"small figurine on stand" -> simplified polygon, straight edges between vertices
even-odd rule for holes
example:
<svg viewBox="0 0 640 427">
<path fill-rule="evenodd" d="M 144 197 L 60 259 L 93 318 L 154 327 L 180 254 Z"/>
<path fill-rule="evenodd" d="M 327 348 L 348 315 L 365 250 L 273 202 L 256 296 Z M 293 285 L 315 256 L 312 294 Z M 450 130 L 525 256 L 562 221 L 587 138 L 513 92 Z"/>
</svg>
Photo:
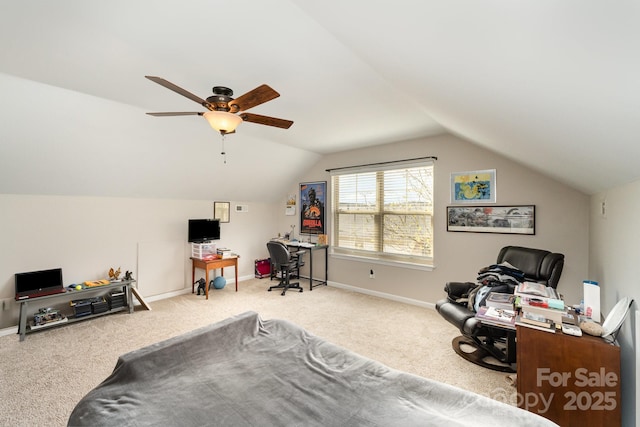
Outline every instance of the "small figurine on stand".
<svg viewBox="0 0 640 427">
<path fill-rule="evenodd" d="M 114 271 L 114 269 L 112 268 L 110 268 L 109 273 L 109 279 L 112 281 L 118 281 L 118 278 L 121 273 L 121 270 L 119 266 L 118 269 Z"/>
<path fill-rule="evenodd" d="M 127 270 L 125 273 L 124 280 L 128 281 L 133 280 L 132 273 L 132 272 Z"/>
</svg>

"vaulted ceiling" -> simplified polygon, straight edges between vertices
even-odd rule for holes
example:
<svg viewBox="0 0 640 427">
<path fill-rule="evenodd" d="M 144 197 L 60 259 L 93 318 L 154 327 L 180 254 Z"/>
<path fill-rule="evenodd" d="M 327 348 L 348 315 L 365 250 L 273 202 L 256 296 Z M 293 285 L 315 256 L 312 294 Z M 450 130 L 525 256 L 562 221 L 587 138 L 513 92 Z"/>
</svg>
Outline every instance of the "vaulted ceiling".
<svg viewBox="0 0 640 427">
<path fill-rule="evenodd" d="M 635 1 L 555 0 L 497 1 L 457 0 L 423 1 L 203 0 L 57 0 L 7 0 L 0 3 L 0 193 L 179 198 L 270 201 L 283 195 L 272 189 L 289 185 L 323 154 L 448 132 L 517 160 L 585 192 L 593 193 L 640 178 L 640 48 L 640 3 Z M 154 118 L 144 113 L 162 111 L 205 111 L 201 106 L 144 78 L 145 74 L 163 77 L 202 98 L 210 97 L 213 85 L 233 88 L 236 97 L 266 82 L 282 96 L 250 110 L 254 113 L 294 120 L 294 126 L 287 130 L 245 122 L 225 139 L 226 165 L 221 154 L 223 141 L 200 116 Z"/>
</svg>

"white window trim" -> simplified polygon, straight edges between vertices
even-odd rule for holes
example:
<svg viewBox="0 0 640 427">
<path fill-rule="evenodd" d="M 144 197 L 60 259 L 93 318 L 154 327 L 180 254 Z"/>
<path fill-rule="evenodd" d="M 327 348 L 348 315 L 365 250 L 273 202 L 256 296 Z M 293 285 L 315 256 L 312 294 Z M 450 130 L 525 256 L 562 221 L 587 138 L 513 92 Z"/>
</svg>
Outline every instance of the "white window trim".
<svg viewBox="0 0 640 427">
<path fill-rule="evenodd" d="M 436 268 L 433 263 L 423 264 L 390 260 L 373 257 L 358 256 L 347 254 L 338 254 L 332 251 L 331 250 L 330 255 L 332 258 L 364 263 L 371 264 L 381 265 L 427 271 L 432 271 Z"/>
</svg>

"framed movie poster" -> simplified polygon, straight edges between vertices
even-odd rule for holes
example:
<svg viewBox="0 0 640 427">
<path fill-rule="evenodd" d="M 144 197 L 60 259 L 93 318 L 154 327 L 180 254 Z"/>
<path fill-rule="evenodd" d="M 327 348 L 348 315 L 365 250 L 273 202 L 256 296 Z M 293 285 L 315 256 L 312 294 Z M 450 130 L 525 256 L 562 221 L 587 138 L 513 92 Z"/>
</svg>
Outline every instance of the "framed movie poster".
<svg viewBox="0 0 640 427">
<path fill-rule="evenodd" d="M 325 215 L 326 193 L 326 181 L 320 182 L 300 183 L 300 234 L 311 234 L 316 235 L 321 234 L 325 234 Z"/>
</svg>

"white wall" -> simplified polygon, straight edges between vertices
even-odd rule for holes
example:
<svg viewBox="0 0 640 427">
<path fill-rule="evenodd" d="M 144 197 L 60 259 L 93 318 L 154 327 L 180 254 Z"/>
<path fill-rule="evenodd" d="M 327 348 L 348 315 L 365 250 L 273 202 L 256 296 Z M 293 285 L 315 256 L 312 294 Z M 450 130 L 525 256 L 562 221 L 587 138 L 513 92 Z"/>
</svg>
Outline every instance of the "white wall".
<svg viewBox="0 0 640 427">
<path fill-rule="evenodd" d="M 326 168 L 433 155 L 437 156 L 435 182 L 435 269 L 431 272 L 334 259 L 330 260 L 330 280 L 369 291 L 384 293 L 431 304 L 443 297 L 444 282 L 452 280 L 475 280 L 478 269 L 494 262 L 500 247 L 511 244 L 540 248 L 565 253 L 566 263 L 559 287 L 568 302 L 578 302 L 581 297 L 581 283 L 588 275 L 589 198 L 582 194 L 499 155 L 485 150 L 451 135 L 445 135 L 351 151 L 326 156 L 303 176 L 300 181 L 330 180 Z M 211 216 L 213 201 L 0 195 L 0 299 L 13 298 L 13 273 L 61 266 L 67 283 L 104 277 L 109 268 L 118 266 L 154 283 L 138 283 L 144 296 L 181 289 L 190 284 L 189 248 L 185 241 L 187 218 Z M 445 209 L 449 202 L 449 173 L 478 169 L 497 169 L 497 204 L 536 204 L 536 236 L 447 232 Z M 299 217 L 284 216 L 286 195 L 298 192 L 297 183 L 291 183 L 291 187 L 281 189 L 281 202 L 274 204 L 243 203 L 249 206 L 248 213 L 236 213 L 232 202 L 231 223 L 222 224 L 222 245 L 231 247 L 241 254 L 240 275 L 253 275 L 253 259 L 267 257 L 264 242 L 279 232 L 286 233 Z M 175 270 L 182 268 L 183 283 L 161 283 L 158 278 L 175 277 Z M 184 263 L 167 266 L 168 260 L 182 252 Z M 7 313 L 1 312 L 0 327 L 5 325 Z M 156 269 L 152 267 L 154 258 L 163 261 Z M 370 279 L 368 272 L 372 267 L 376 273 L 375 279 Z M 147 265 L 152 266 L 143 271 L 136 270 Z"/>
<path fill-rule="evenodd" d="M 636 225 L 640 206 L 640 180 L 596 195 L 591 198 L 591 226 L 590 277 L 601 284 L 601 312 L 605 316 L 620 298 L 627 296 L 636 300 L 629 315 L 618 336 L 618 341 L 621 347 L 622 367 L 622 393 L 623 425 L 627 426 L 640 425 L 640 413 L 636 409 L 639 397 L 638 388 L 640 381 L 640 358 L 639 351 L 637 314 L 640 297 L 640 227 Z M 602 214 L 602 203 L 605 203 L 605 214 Z"/>
<path fill-rule="evenodd" d="M 589 197 L 581 193 L 499 155 L 483 149 L 450 134 L 344 152 L 323 157 L 300 181 L 331 181 L 326 169 L 347 166 L 436 155 L 435 170 L 435 268 L 432 272 L 330 258 L 330 281 L 350 285 L 371 293 L 385 293 L 420 302 L 433 303 L 445 296 L 443 288 L 447 281 L 475 281 L 479 269 L 495 262 L 500 248 L 507 245 L 516 245 L 544 249 L 565 254 L 565 265 L 558 289 L 564 294 L 567 302 L 579 303 L 582 292 L 582 282 L 588 274 L 589 212 Z M 496 168 L 497 182 L 497 205 L 536 204 L 536 232 L 535 236 L 523 235 L 446 232 L 446 207 L 449 203 L 450 173 L 455 172 Z M 283 191 L 280 209 L 280 230 L 287 231 L 293 219 L 284 215 L 284 206 L 287 192 Z M 369 269 L 375 269 L 375 279 L 369 279 Z M 294 183 L 287 193 L 297 193 L 297 187 Z M 299 231 L 299 216 L 295 216 L 296 224 Z M 331 219 L 327 215 L 327 230 Z"/>
<path fill-rule="evenodd" d="M 211 218 L 213 214 L 213 201 L 39 196 L 0 195 L 0 297 L 6 309 L 0 309 L 0 329 L 17 324 L 17 305 L 14 301 L 14 273 L 61 267 L 65 284 L 107 278 L 109 267 L 132 271 L 142 296 L 150 296 L 189 289 L 191 284 L 190 247 L 187 241 L 187 219 L 192 218 Z M 276 233 L 274 205 L 242 202 L 250 208 L 247 213 L 238 213 L 233 209 L 238 202 L 231 202 L 231 222 L 221 224 L 221 239 L 217 244 L 233 249 L 241 255 L 239 263 L 239 277 L 253 275 L 254 259 L 267 257 L 265 242 Z M 225 277 L 234 277 L 234 269 L 225 269 Z M 197 272 L 197 277 L 204 276 L 203 272 Z"/>
<path fill-rule="evenodd" d="M 443 297 L 444 282 L 451 280 L 474 280 L 478 269 L 493 262 L 500 247 L 510 244 L 541 248 L 565 253 L 566 263 L 559 287 L 568 302 L 580 301 L 582 280 L 588 278 L 599 281 L 602 287 L 602 312 L 606 314 L 621 295 L 640 299 L 640 288 L 637 284 L 640 266 L 640 229 L 633 224 L 640 207 L 640 181 L 618 188 L 591 198 L 505 158 L 449 135 L 435 137 L 340 153 L 324 157 L 298 181 L 330 181 L 326 168 L 426 156 L 437 156 L 436 173 L 435 270 L 428 272 L 375 265 L 376 279 L 368 279 L 370 265 L 330 259 L 330 281 L 359 288 L 366 292 L 378 292 L 429 304 Z M 186 242 L 187 218 L 212 217 L 213 200 L 185 200 L 42 196 L 0 194 L 0 299 L 7 309 L 0 311 L 0 328 L 17 325 L 17 306 L 14 301 L 13 275 L 18 272 L 62 267 L 66 284 L 106 277 L 109 267 L 119 267 L 142 275 L 139 286 L 144 296 L 189 289 L 191 282 L 189 246 Z M 496 234 L 452 233 L 446 231 L 445 208 L 449 203 L 449 173 L 478 169 L 497 169 L 498 204 L 536 204 L 536 236 L 522 236 Z M 292 223 L 299 230 L 299 205 L 295 217 L 284 215 L 286 195 L 298 192 L 297 183 L 291 183 L 291 187 L 282 189 L 280 202 L 273 204 L 231 201 L 231 221 L 222 225 L 220 245 L 229 247 L 241 253 L 239 277 L 253 276 L 253 260 L 268 257 L 265 242 L 278 233 L 288 232 Z M 635 335 L 638 326 L 631 315 L 620 335 L 623 363 L 623 378 L 638 378 Z M 623 425 L 633 425 L 636 385 L 631 381 L 623 381 Z M 161 281 L 155 277 L 174 277 L 175 272 L 166 266 L 173 253 L 182 258 L 170 267 L 180 270 L 183 280 Z M 234 207 L 238 202 L 249 207 L 248 213 L 236 213 Z M 599 215 L 601 200 L 606 200 L 606 219 Z M 150 267 L 154 259 L 163 260 L 156 268 Z M 226 269 L 228 280 L 233 277 L 233 269 Z"/>
</svg>

